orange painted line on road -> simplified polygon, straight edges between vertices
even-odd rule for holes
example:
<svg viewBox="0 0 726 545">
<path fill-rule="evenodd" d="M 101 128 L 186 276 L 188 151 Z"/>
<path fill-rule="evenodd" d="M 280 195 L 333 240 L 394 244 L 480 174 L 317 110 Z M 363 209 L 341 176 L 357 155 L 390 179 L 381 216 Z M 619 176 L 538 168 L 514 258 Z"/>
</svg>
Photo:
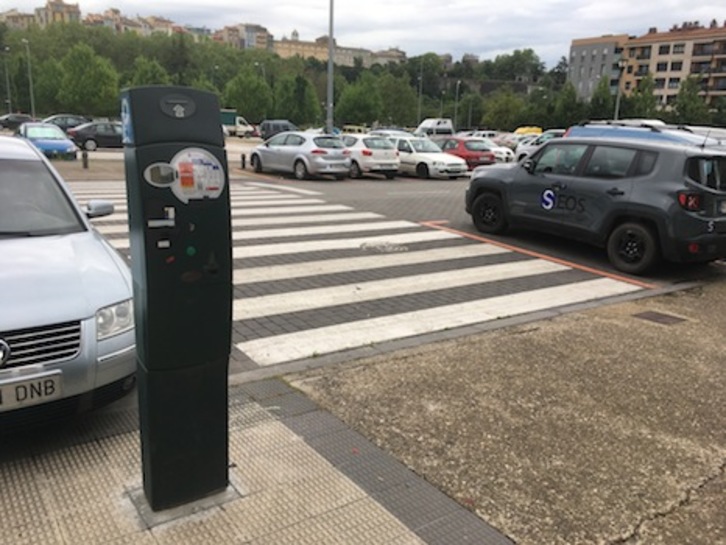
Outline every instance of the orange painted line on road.
<svg viewBox="0 0 726 545">
<path fill-rule="evenodd" d="M 637 286 L 646 289 L 654 289 L 658 287 L 657 285 L 637 280 L 602 270 L 590 267 L 544 254 L 534 251 L 497 241 L 486 237 L 465 232 L 445 226 L 448 222 L 447 220 L 434 220 L 430 221 L 418 222 L 423 226 L 446 231 L 474 240 L 491 244 L 511 251 L 563 265 L 568 267 Z"/>
</svg>

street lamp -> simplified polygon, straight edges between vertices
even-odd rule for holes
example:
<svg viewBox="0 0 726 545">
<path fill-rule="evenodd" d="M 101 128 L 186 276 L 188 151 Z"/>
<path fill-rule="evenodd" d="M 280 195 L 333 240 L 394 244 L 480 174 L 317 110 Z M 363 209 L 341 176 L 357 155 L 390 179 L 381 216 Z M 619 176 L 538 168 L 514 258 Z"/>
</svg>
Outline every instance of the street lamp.
<svg viewBox="0 0 726 545">
<path fill-rule="evenodd" d="M 29 41 L 24 38 L 20 41 L 25 44 L 27 56 L 27 64 L 28 72 L 29 86 L 31 109 L 31 114 L 32 118 L 35 118 L 35 107 L 33 85 L 30 50 L 29 47 Z"/>
<path fill-rule="evenodd" d="M 333 133 L 333 103 L 334 99 L 333 92 L 334 64 L 334 39 L 333 32 L 334 10 L 334 0 L 330 0 L 329 15 L 328 49 L 327 83 L 327 98 L 326 121 L 326 131 L 329 135 Z"/>
<path fill-rule="evenodd" d="M 6 98 L 8 113 L 12 113 L 12 103 L 10 83 L 7 58 L 9 54 L 10 50 L 9 46 L 4 46 L 4 66 L 5 70 L 6 90 Z"/>
<path fill-rule="evenodd" d="M 443 116 L 443 107 L 444 95 L 446 94 L 446 90 L 442 90 L 441 92 L 440 99 L 440 107 L 439 118 L 442 118 Z"/>
<path fill-rule="evenodd" d="M 459 96 L 459 92 L 461 81 L 462 80 L 457 80 L 456 84 L 455 93 L 455 102 L 454 119 L 453 123 L 454 127 L 454 131 L 456 131 L 457 125 L 458 110 Z"/>
<path fill-rule="evenodd" d="M 417 124 L 420 124 L 421 120 L 422 100 L 422 93 L 423 71 L 423 57 L 421 57 L 420 64 L 420 72 L 418 78 L 418 101 L 417 120 Z"/>
<path fill-rule="evenodd" d="M 628 60 L 624 58 L 620 58 L 617 64 L 619 71 L 616 97 L 614 117 L 614 120 L 618 120 L 620 111 L 621 94 L 622 78 L 624 71 L 628 64 Z"/>
</svg>

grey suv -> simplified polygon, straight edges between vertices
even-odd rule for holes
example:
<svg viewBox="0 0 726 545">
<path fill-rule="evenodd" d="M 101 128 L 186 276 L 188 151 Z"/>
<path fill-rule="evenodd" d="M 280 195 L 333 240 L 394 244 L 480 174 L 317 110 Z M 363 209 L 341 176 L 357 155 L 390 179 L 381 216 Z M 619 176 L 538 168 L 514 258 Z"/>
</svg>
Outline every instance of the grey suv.
<svg viewBox="0 0 726 545">
<path fill-rule="evenodd" d="M 705 262 L 726 256 L 726 151 L 638 139 L 564 138 L 550 141 L 524 162 L 508 165 L 481 167 L 475 170 L 466 193 L 466 208 L 478 230 L 484 233 L 502 233 L 509 227 L 530 228 L 584 241 L 606 248 L 609 259 L 618 270 L 631 274 L 641 274 L 653 266 L 660 257 L 677 262 Z"/>
</svg>

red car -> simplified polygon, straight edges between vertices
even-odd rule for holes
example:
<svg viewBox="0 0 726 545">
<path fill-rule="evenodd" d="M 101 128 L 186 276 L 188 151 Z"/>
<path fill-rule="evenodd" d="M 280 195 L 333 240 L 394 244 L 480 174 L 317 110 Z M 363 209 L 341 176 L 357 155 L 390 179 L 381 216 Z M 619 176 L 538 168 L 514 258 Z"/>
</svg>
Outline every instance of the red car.
<svg viewBox="0 0 726 545">
<path fill-rule="evenodd" d="M 470 171 L 478 166 L 494 164 L 496 160 L 494 153 L 488 145 L 486 141 L 480 138 L 470 137 L 449 136 L 447 137 L 434 139 L 444 152 L 457 156 L 465 160 Z"/>
</svg>

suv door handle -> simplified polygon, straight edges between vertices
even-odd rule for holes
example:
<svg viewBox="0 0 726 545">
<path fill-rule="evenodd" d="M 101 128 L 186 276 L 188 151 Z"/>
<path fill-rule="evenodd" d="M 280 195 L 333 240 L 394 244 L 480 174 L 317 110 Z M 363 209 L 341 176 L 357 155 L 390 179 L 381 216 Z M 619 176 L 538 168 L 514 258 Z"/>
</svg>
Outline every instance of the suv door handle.
<svg viewBox="0 0 726 545">
<path fill-rule="evenodd" d="M 606 191 L 606 193 L 612 196 L 621 196 L 625 194 L 626 193 L 617 187 L 614 187 Z"/>
<path fill-rule="evenodd" d="M 555 189 L 562 190 L 567 188 L 567 184 L 560 182 L 555 182 L 551 185 Z"/>
</svg>

